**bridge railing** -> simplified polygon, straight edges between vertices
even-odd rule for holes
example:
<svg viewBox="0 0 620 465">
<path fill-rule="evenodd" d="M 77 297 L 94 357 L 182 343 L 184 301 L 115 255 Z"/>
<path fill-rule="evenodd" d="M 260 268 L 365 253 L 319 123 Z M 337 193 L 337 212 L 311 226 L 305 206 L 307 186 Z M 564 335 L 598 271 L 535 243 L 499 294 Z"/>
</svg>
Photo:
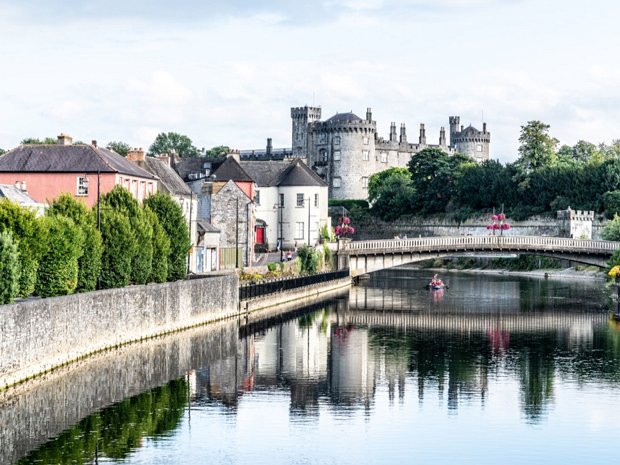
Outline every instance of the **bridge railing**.
<svg viewBox="0 0 620 465">
<path fill-rule="evenodd" d="M 468 250 L 534 250 L 554 252 L 576 252 L 603 255 L 610 255 L 620 247 L 620 242 L 608 241 L 586 240 L 554 237 L 532 236 L 444 236 L 440 237 L 434 237 L 403 239 L 392 239 L 344 242 L 341 252 L 352 254 L 361 254 L 374 252 L 405 251 L 434 251 L 457 250 L 461 251 Z"/>
</svg>

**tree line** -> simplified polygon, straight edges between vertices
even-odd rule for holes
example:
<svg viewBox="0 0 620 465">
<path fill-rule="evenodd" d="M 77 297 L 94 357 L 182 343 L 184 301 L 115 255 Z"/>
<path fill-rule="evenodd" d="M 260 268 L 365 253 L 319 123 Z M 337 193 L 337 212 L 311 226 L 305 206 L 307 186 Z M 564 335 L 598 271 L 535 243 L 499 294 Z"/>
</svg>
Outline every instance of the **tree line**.
<svg viewBox="0 0 620 465">
<path fill-rule="evenodd" d="M 610 218 L 620 211 L 620 141 L 597 145 L 582 140 L 573 146 L 562 145 L 558 148 L 559 142 L 549 135 L 549 126 L 539 121 L 531 121 L 521 128 L 518 160 L 504 164 L 494 160 L 478 163 L 468 156 L 459 153 L 450 155 L 436 148 L 425 149 L 414 155 L 406 168 L 394 168 L 372 175 L 369 180 L 369 193 L 370 213 L 388 222 L 406 215 L 425 216 L 443 214 L 451 216 L 458 221 L 503 208 L 507 215 L 518 220 L 532 216 L 553 214 L 562 209 L 593 210 Z"/>
<path fill-rule="evenodd" d="M 102 196 L 100 206 L 89 208 L 69 194 L 63 194 L 51 203 L 43 216 L 37 217 L 33 210 L 21 207 L 7 199 L 0 199 L 0 304 L 10 303 L 17 297 L 48 297 L 103 289 L 123 287 L 132 284 L 160 283 L 182 279 L 186 276 L 188 251 L 190 246 L 189 232 L 180 205 L 169 195 L 158 193 L 147 198 L 140 205 L 123 186 L 116 186 L 113 190 Z M 100 225 L 97 216 L 98 209 L 100 213 Z"/>
</svg>

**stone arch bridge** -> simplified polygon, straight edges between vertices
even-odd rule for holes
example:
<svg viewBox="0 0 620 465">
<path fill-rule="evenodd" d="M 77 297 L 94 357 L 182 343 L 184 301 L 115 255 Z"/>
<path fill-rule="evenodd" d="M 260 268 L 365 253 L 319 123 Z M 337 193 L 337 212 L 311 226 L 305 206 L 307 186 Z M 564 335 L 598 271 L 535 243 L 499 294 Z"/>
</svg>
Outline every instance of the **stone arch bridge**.
<svg viewBox="0 0 620 465">
<path fill-rule="evenodd" d="M 353 276 L 372 272 L 409 263 L 435 258 L 451 256 L 477 256 L 505 254 L 528 254 L 568 260 L 584 264 L 606 267 L 610 257 L 620 246 L 620 242 L 572 239 L 568 238 L 529 236 L 457 236 L 453 237 L 433 237 L 406 239 L 395 239 L 360 241 L 341 241 L 337 252 L 339 267 L 349 267 Z"/>
</svg>

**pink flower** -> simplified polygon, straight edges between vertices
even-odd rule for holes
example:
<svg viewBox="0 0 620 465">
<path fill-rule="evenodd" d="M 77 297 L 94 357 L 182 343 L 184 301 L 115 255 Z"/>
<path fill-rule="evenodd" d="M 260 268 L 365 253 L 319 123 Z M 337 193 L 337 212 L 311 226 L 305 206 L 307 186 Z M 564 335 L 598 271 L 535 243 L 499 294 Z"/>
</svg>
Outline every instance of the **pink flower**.
<svg viewBox="0 0 620 465">
<path fill-rule="evenodd" d="M 505 220 L 506 218 L 505 214 L 501 213 L 497 215 L 497 219 L 501 221 Z"/>
<path fill-rule="evenodd" d="M 492 215 L 491 218 L 492 221 L 497 221 L 498 219 L 498 215 Z"/>
<path fill-rule="evenodd" d="M 504 224 L 502 224 L 502 228 L 503 230 L 507 230 L 511 228 L 510 224 L 506 223 Z"/>
</svg>

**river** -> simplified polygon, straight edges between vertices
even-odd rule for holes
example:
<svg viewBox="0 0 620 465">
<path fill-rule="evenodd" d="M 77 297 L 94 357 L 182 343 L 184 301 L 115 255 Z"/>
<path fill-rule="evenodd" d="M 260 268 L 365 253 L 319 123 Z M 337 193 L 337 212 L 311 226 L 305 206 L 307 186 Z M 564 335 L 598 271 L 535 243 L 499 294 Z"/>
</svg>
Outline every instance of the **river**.
<svg viewBox="0 0 620 465">
<path fill-rule="evenodd" d="M 339 298 L 268 321 L 230 322 L 192 330 L 101 354 L 0 398 L 0 464 L 81 464 L 368 464 L 401 463 L 432 464 L 615 463 L 619 428 L 617 407 L 620 403 L 620 328 L 610 321 L 611 294 L 601 281 L 452 273 L 443 276 L 449 287 L 443 291 L 425 290 L 430 272 L 410 269 L 392 269 L 376 273 Z"/>
</svg>

